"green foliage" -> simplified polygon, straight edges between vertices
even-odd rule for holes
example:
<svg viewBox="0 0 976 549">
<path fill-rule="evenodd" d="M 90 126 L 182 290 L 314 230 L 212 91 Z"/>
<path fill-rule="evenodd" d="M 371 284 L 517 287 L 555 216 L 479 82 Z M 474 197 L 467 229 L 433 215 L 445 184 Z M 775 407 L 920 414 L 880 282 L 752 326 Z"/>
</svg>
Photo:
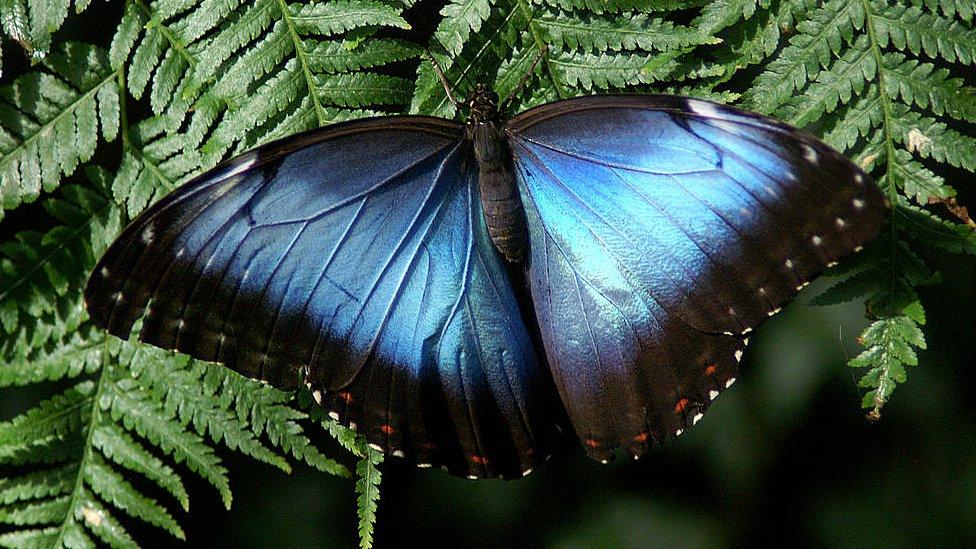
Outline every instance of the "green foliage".
<svg viewBox="0 0 976 549">
<path fill-rule="evenodd" d="M 790 42 L 755 80 L 755 85 L 745 95 L 745 105 L 801 126 L 817 125 L 828 142 L 871 169 L 893 207 L 887 231 L 860 262 L 862 270 L 833 288 L 817 302 L 835 302 L 865 295 L 872 315 L 878 319 L 861 338 L 869 349 L 850 362 L 853 367 L 868 369 L 860 384 L 871 389 L 863 403 L 877 417 L 896 383 L 905 380 L 903 365 L 915 363 L 914 348 L 925 348 L 921 328 L 925 313 L 913 287 L 936 279 L 909 245 L 910 241 L 948 251 L 974 253 L 972 228 L 935 217 L 921 206 L 956 195 L 954 189 L 940 173 L 946 164 L 976 173 L 976 138 L 949 127 L 950 119 L 964 123 L 961 128 L 971 128 L 976 119 L 975 90 L 965 84 L 966 66 L 975 63 L 976 33 L 968 22 L 957 20 L 946 6 L 930 12 L 929 5 L 905 6 L 878 0 L 831 0 L 801 19 Z M 971 5 L 960 12 L 967 20 L 972 14 Z"/>
<path fill-rule="evenodd" d="M 71 174 L 79 164 L 90 160 L 97 145 L 101 124 L 101 136 L 107 141 L 113 140 L 119 129 L 119 112 L 117 74 L 110 69 L 103 51 L 86 44 L 68 43 L 43 60 L 48 72 L 36 72 L 23 75 L 0 93 L 0 214 L 25 202 L 33 201 L 42 191 L 49 192 L 57 186 L 63 176 Z"/>
<path fill-rule="evenodd" d="M 878 418 L 878 412 L 893 391 L 896 382 L 904 382 L 906 378 L 905 366 L 917 366 L 917 356 L 914 348 L 925 348 L 925 340 L 917 319 L 906 314 L 882 319 L 875 321 L 860 335 L 859 340 L 867 349 L 849 362 L 852 368 L 868 368 L 867 372 L 860 381 L 860 386 L 872 389 L 865 394 L 862 404 L 865 408 L 872 408 L 872 418 Z"/>
<path fill-rule="evenodd" d="M 71 0 L 38 2 L 19 0 L 0 0 L 0 38 L 4 34 L 17 43 L 35 60 L 44 58 L 51 46 L 51 38 L 67 18 Z M 91 0 L 75 0 L 74 5 L 76 13 L 82 13 L 87 7 Z"/>
<path fill-rule="evenodd" d="M 41 197 L 42 231 L 11 229 L 12 238 L 0 244 L 0 387 L 34 386 L 48 395 L 21 414 L 0 423 L 0 483 L 0 546 L 131 546 L 130 525 L 139 520 L 182 539 L 179 517 L 189 508 L 188 475 L 212 486 L 229 507 L 231 478 L 221 455 L 238 452 L 287 472 L 297 461 L 329 474 L 355 478 L 361 545 L 371 546 L 379 495 L 381 456 L 360 436 L 329 421 L 304 390 L 294 396 L 249 380 L 220 367 L 106 335 L 91 325 L 82 305 L 82 287 L 96 260 L 127 221 L 170 190 L 233 154 L 257 144 L 349 118 L 402 111 L 451 117 L 457 115 L 430 63 L 416 59 L 427 49 L 461 97 L 478 81 L 491 83 L 502 98 L 517 92 L 510 114 L 547 101 L 598 92 L 670 92 L 739 103 L 813 131 L 872 172 L 893 207 L 882 237 L 841 268 L 849 275 L 813 301 L 824 304 L 864 299 L 872 322 L 860 338 L 866 349 L 850 365 L 863 371 L 864 405 L 876 416 L 924 347 L 925 313 L 915 287 L 939 282 L 920 252 L 976 253 L 974 228 L 938 215 L 930 203 L 951 200 L 962 174 L 976 172 L 976 103 L 967 72 L 976 61 L 973 2 L 962 0 L 826 0 L 449 0 L 435 25 L 417 21 L 428 36 L 411 42 L 404 9 L 431 10 L 428 0 L 223 1 L 131 0 L 120 6 L 113 38 L 97 45 L 60 41 L 56 32 L 69 14 L 70 1 L 0 0 L 0 22 L 8 58 L 22 48 L 35 65 L 0 88 L 0 215 Z M 305 434 L 311 424 L 323 428 L 357 460 L 353 469 L 322 453 Z M 91 165 L 95 153 L 109 171 Z M 76 0 L 74 10 L 82 12 L 89 2 Z M 402 78 L 405 65 L 417 78 Z M 74 174 L 84 164 L 87 179 Z"/>
</svg>

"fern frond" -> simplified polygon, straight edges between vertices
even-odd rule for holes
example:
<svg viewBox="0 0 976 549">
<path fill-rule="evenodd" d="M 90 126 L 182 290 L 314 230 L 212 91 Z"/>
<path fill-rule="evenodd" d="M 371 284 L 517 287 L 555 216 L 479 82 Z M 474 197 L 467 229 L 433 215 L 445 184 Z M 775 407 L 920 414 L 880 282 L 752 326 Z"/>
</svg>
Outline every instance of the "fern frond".
<svg viewBox="0 0 976 549">
<path fill-rule="evenodd" d="M 377 508 L 380 495 L 379 488 L 381 480 L 381 473 L 377 466 L 383 461 L 383 454 L 365 444 L 365 440 L 360 439 L 360 452 L 364 456 L 357 464 L 356 472 L 358 479 L 356 483 L 357 501 L 357 507 L 359 519 L 359 528 L 360 548 L 365 549 L 372 547 Z"/>
<path fill-rule="evenodd" d="M 538 8 L 523 0 L 504 0 L 491 4 L 489 11 L 477 10 L 479 26 L 466 19 L 466 12 L 447 11 L 434 36 L 448 35 L 460 32 L 469 34 L 461 49 L 441 54 L 435 41 L 430 48 L 454 88 L 469 87 L 475 78 L 494 82 L 495 89 L 503 97 L 512 92 L 525 75 L 538 84 L 527 86 L 535 95 L 515 100 L 518 111 L 533 105 L 600 89 L 620 89 L 672 79 L 702 78 L 727 72 L 726 68 L 681 57 L 696 48 L 720 43 L 721 39 L 704 32 L 697 25 L 684 26 L 658 14 L 646 4 L 627 17 L 603 15 L 614 11 L 608 3 L 605 10 L 557 2 Z M 429 62 L 421 64 L 410 110 L 450 117 L 454 112 Z M 529 69 L 539 59 L 535 72 L 529 75 Z"/>
<path fill-rule="evenodd" d="M 174 414 L 169 413 L 159 404 L 151 400 L 139 390 L 133 381 L 124 380 L 108 386 L 100 406 L 107 407 L 112 420 L 158 447 L 173 458 L 178 463 L 185 463 L 188 468 L 210 483 L 220 494 L 225 506 L 229 508 L 232 498 L 227 477 L 227 471 L 221 464 L 219 459 L 199 435 L 186 431 L 178 421 L 174 421 Z"/>
<path fill-rule="evenodd" d="M 0 546 L 21 549 L 30 549 L 48 547 L 52 546 L 57 538 L 58 532 L 56 528 L 50 527 L 42 529 L 26 529 L 0 534 Z"/>
<path fill-rule="evenodd" d="M 919 7 L 924 8 L 933 13 L 940 13 L 950 18 L 954 17 L 968 22 L 972 20 L 976 6 L 969 0 L 910 0 L 910 3 Z"/>
<path fill-rule="evenodd" d="M 899 204 L 894 213 L 898 226 L 902 227 L 906 235 L 918 243 L 931 249 L 939 249 L 954 253 L 965 253 L 971 255 L 976 255 L 976 230 L 968 226 L 941 219 L 929 211 L 904 201 Z"/>
<path fill-rule="evenodd" d="M 872 16 L 872 26 L 879 46 L 884 47 L 889 45 L 900 50 L 907 50 L 916 55 L 925 54 L 932 58 L 941 58 L 949 62 L 970 65 L 976 63 L 976 31 L 967 25 L 956 21 L 948 20 L 933 14 L 926 13 L 917 7 L 904 5 L 889 5 L 875 1 L 873 5 L 875 10 Z"/>
<path fill-rule="evenodd" d="M 829 65 L 829 70 L 820 73 L 815 80 L 807 86 L 803 94 L 795 96 L 775 111 L 777 116 L 799 127 L 804 127 L 822 118 L 828 112 L 835 111 L 839 105 L 847 104 L 861 93 L 870 81 L 875 79 L 877 68 L 875 58 L 871 53 L 867 37 L 861 36 L 842 56 Z"/>
<path fill-rule="evenodd" d="M 120 230 L 121 222 L 119 214 L 105 194 L 106 176 L 103 172 L 89 170 L 92 186 L 73 185 L 62 188 L 58 196 L 45 200 L 44 208 L 58 224 L 44 234 L 31 231 L 19 233 L 14 241 L 0 244 L 0 324 L 9 335 L 23 324 L 32 324 L 45 315 L 62 310 L 64 297 L 71 292 L 79 292 L 90 266 Z"/>
<path fill-rule="evenodd" d="M 65 495 L 57 498 L 26 502 L 21 502 L 0 508 L 0 524 L 7 524 L 17 526 L 30 526 L 56 523 L 66 513 L 70 499 Z"/>
<path fill-rule="evenodd" d="M 0 5 L 0 30 L 17 43 L 35 60 L 43 59 L 48 53 L 52 44 L 52 36 L 62 25 L 66 19 L 71 5 L 70 0 L 49 1 L 39 0 L 1 0 Z M 90 0 L 76 0 L 74 4 L 76 13 L 82 13 L 87 7 Z"/>
<path fill-rule="evenodd" d="M 867 88 L 863 96 L 855 99 L 851 104 L 832 120 L 833 128 L 823 134 L 824 141 L 839 150 L 844 151 L 851 151 L 859 141 L 873 135 L 873 130 L 882 124 L 883 112 L 879 96 L 876 89 L 877 84 L 872 83 Z"/>
<path fill-rule="evenodd" d="M 534 13 L 533 7 L 520 3 L 528 0 L 501 0 L 491 5 L 490 13 L 484 25 L 484 32 L 471 33 L 462 50 L 449 55 L 442 53 L 438 42 L 431 42 L 429 50 L 442 68 L 449 83 L 457 95 L 463 96 L 474 83 L 473 79 L 490 79 L 506 59 L 520 49 L 530 65 L 541 50 L 542 43 L 532 47 L 533 38 L 529 37 L 523 46 L 521 34 L 527 31 Z M 456 113 L 454 107 L 449 101 L 431 63 L 423 62 L 419 66 L 410 107 L 410 113 L 423 113 L 450 118 Z M 448 33 L 455 32 L 467 24 L 454 17 L 444 17 L 435 32 Z M 549 69 L 545 61 L 539 71 L 544 73 Z M 559 96 L 558 87 L 549 92 Z M 516 77 L 516 82 L 521 78 L 521 74 Z"/>
<path fill-rule="evenodd" d="M 721 31 L 738 23 L 744 19 L 748 20 L 754 16 L 760 7 L 768 7 L 769 3 L 767 0 L 761 2 L 756 0 L 720 0 L 707 3 L 691 26 L 698 29 L 705 35 L 716 35 Z"/>
<path fill-rule="evenodd" d="M 111 187 L 116 201 L 124 206 L 125 213 L 132 218 L 147 206 L 193 176 L 203 167 L 201 156 L 192 139 L 183 134 L 166 134 L 167 121 L 164 117 L 152 117 L 141 122 L 128 130 L 121 163 Z"/>
<path fill-rule="evenodd" d="M 12 84 L 0 89 L 0 219 L 5 210 L 33 200 L 43 191 L 50 191 L 57 187 L 63 176 L 71 174 L 80 163 L 92 158 L 100 134 L 107 141 L 113 140 L 119 128 L 119 115 L 117 73 L 109 68 L 104 51 L 83 43 L 67 43 L 43 60 L 48 72 L 34 72 L 21 76 Z"/>
<path fill-rule="evenodd" d="M 0 505 L 6 506 L 16 502 L 55 497 L 66 494 L 72 490 L 77 473 L 77 464 L 69 464 L 64 466 L 38 470 L 18 477 L 0 479 Z"/>
<path fill-rule="evenodd" d="M 888 76 L 885 81 L 888 95 L 899 98 L 907 104 L 930 110 L 937 115 L 947 114 L 953 118 L 971 122 L 976 121 L 976 104 L 972 99 L 976 94 L 976 89 L 966 86 L 962 78 L 950 78 L 948 69 L 935 67 L 932 63 L 919 63 L 897 53 L 890 53 L 885 56 L 885 64 Z"/>
<path fill-rule="evenodd" d="M 890 4 L 883 0 L 850 1 L 828 1 L 823 10 L 809 11 L 789 44 L 758 78 L 745 97 L 751 107 L 770 110 L 799 126 L 819 125 L 827 142 L 855 154 L 864 168 L 873 171 L 893 208 L 889 227 L 872 254 L 864 254 L 863 269 L 813 301 L 820 303 L 837 302 L 864 296 L 876 321 L 863 338 L 869 348 L 850 365 L 869 368 L 861 384 L 870 390 L 864 402 L 876 417 L 897 382 L 904 380 L 904 366 L 914 362 L 914 348 L 925 348 L 920 327 L 924 322 L 924 311 L 913 288 L 937 278 L 910 249 L 903 239 L 919 240 L 928 246 L 955 251 L 970 251 L 972 229 L 943 221 L 908 202 L 923 204 L 952 197 L 956 191 L 921 158 L 976 172 L 976 139 L 945 123 L 948 118 L 971 123 L 976 117 L 976 104 L 962 74 L 954 74 L 960 65 L 972 64 L 976 35 L 970 25 L 945 15 L 957 13 L 955 1 L 917 1 L 915 6 Z M 927 55 L 934 62 L 923 62 L 911 56 Z"/>
<path fill-rule="evenodd" d="M 619 54 L 600 54 L 559 52 L 551 56 L 549 63 L 555 76 L 565 85 L 582 88 L 584 90 L 620 88 L 632 85 L 659 81 L 672 72 L 676 64 L 672 59 L 647 71 L 648 57 L 642 54 L 627 53 Z"/>
<path fill-rule="evenodd" d="M 437 41 L 452 55 L 456 55 L 461 52 L 472 32 L 478 32 L 491 13 L 489 0 L 454 0 L 447 3 L 440 13 L 443 18 L 434 35 Z"/>
<path fill-rule="evenodd" d="M 796 33 L 776 59 L 772 60 L 744 96 L 744 103 L 751 108 L 760 112 L 770 113 L 790 99 L 795 89 L 801 88 L 820 74 L 822 68 L 826 67 L 834 56 L 840 53 L 844 44 L 854 41 L 856 30 L 863 28 L 865 15 L 861 3 L 844 0 L 829 0 L 819 8 L 811 11 L 812 17 L 797 24 Z"/>
<path fill-rule="evenodd" d="M 160 402 L 168 417 L 176 417 L 182 426 L 192 425 L 194 431 L 239 452 L 279 468 L 286 472 L 291 470 L 287 461 L 260 441 L 250 428 L 216 398 L 201 381 L 202 370 L 191 367 L 188 357 L 167 352 L 156 348 L 140 345 L 132 349 L 131 354 L 127 351 L 123 352 L 123 361 L 127 362 L 133 377 L 140 387 L 155 397 L 155 401 Z M 171 388 L 180 387 L 178 391 Z"/>
<path fill-rule="evenodd" d="M 955 195 L 954 189 L 947 185 L 942 177 L 938 176 L 918 162 L 914 160 L 908 152 L 900 149 L 894 149 L 895 161 L 890 163 L 888 177 L 900 187 L 905 195 L 921 204 L 927 204 L 931 198 L 948 198 Z"/>
<path fill-rule="evenodd" d="M 272 444 L 320 471 L 350 479 L 353 475 L 345 466 L 324 455 L 309 441 L 300 422 L 308 416 L 288 405 L 294 399 L 291 394 L 243 377 L 225 368 L 198 362 L 194 366 L 204 369 L 203 380 L 220 399 L 224 406 L 233 406 L 242 422 L 246 420 L 257 437 L 266 434 Z"/>
<path fill-rule="evenodd" d="M 10 337 L 0 347 L 0 387 L 21 386 L 47 381 L 52 381 L 94 373 L 101 364 L 105 335 L 86 326 L 75 331 L 62 324 L 59 329 L 44 333 L 37 331 L 44 325 L 37 325 L 21 328 L 20 337 Z M 61 324 L 61 320 L 52 315 L 45 315 L 44 319 L 54 318 L 56 324 Z M 80 318 L 83 314 L 79 303 L 77 309 Z"/>
<path fill-rule="evenodd" d="M 93 447 L 97 449 L 107 458 L 117 464 L 129 470 L 140 474 L 168 492 L 178 501 L 184 510 L 189 510 L 189 498 L 181 478 L 171 467 L 149 452 L 144 445 L 114 423 L 104 422 L 93 427 L 91 440 Z"/>
<path fill-rule="evenodd" d="M 323 42 L 316 45 L 307 55 L 309 64 L 313 71 L 332 74 L 343 73 L 385 65 L 417 57 L 422 53 L 422 48 L 405 40 L 385 38 L 375 38 L 365 41 L 351 40 Z"/>
<path fill-rule="evenodd" d="M 110 503 L 115 507 L 134 517 L 161 528 L 179 539 L 185 539 L 185 534 L 168 511 L 151 499 L 141 495 L 125 478 L 108 465 L 98 453 L 92 453 L 85 464 L 85 474 L 84 479 L 91 490 L 103 500 Z"/>
<path fill-rule="evenodd" d="M 94 384 L 90 381 L 83 381 L 41 402 L 26 412 L 7 422 L 0 423 L 0 464 L 19 464 L 36 461 L 37 456 L 31 451 L 38 448 L 49 448 L 82 431 L 90 416 Z M 56 461 L 60 461 L 60 456 L 54 456 Z"/>
<path fill-rule="evenodd" d="M 646 12 L 644 13 L 678 10 L 693 8 L 708 4 L 707 0 L 531 0 L 533 4 L 542 5 L 569 11 L 580 11 L 585 10 L 599 15 L 608 14 L 618 14 L 626 12 Z"/>
<path fill-rule="evenodd" d="M 719 39 L 703 35 L 696 29 L 675 24 L 661 18 L 643 14 L 636 14 L 628 18 L 608 19 L 589 16 L 574 16 L 560 11 L 546 14 L 536 19 L 536 27 L 543 32 L 547 42 L 552 46 L 563 49 L 590 51 L 619 51 L 623 50 L 670 51 L 694 45 L 719 43 Z"/>
<path fill-rule="evenodd" d="M 924 319 L 905 315 L 887 318 L 876 321 L 863 331 L 859 338 L 867 349 L 849 362 L 852 368 L 868 368 L 868 372 L 860 379 L 859 386 L 871 389 L 865 395 L 862 402 L 863 407 L 873 409 L 869 417 L 878 417 L 881 408 L 890 396 L 896 383 L 900 383 L 906 380 L 905 366 L 916 366 L 918 361 L 914 348 L 926 348 L 924 337 L 918 325 L 924 323 Z"/>
<path fill-rule="evenodd" d="M 59 536 L 53 545 L 71 547 L 96 547 L 83 526 L 104 543 L 112 547 L 135 547 L 136 543 L 131 536 L 114 516 L 109 509 L 104 506 L 98 498 L 82 485 L 76 489 L 72 502 L 72 508 L 59 529 Z"/>
<path fill-rule="evenodd" d="M 149 88 L 151 106 L 159 118 L 153 123 L 171 135 L 182 126 L 189 112 L 193 115 L 183 138 L 185 159 L 203 169 L 213 166 L 228 152 L 266 141 L 269 134 L 281 135 L 368 114 L 356 107 L 399 108 L 409 97 L 410 82 L 366 71 L 418 55 L 421 49 L 399 39 L 365 40 L 381 28 L 407 28 L 398 10 L 384 3 L 367 0 L 341 0 L 308 4 L 261 0 L 251 3 L 233 0 L 203 9 L 175 8 L 167 3 L 130 5 L 114 39 L 111 51 L 114 66 L 127 66 L 129 90 L 137 97 Z M 131 201 L 130 211 L 147 201 L 146 184 L 159 177 L 149 176 L 138 182 L 139 198 Z M 191 158 L 203 138 L 208 139 L 203 157 Z M 145 173 L 136 162 L 130 162 L 130 174 Z"/>
<path fill-rule="evenodd" d="M 961 133 L 950 128 L 944 123 L 910 110 L 908 106 L 897 104 L 891 105 L 890 129 L 893 140 L 904 146 L 909 151 L 923 158 L 928 158 L 976 173 L 976 138 Z"/>
</svg>

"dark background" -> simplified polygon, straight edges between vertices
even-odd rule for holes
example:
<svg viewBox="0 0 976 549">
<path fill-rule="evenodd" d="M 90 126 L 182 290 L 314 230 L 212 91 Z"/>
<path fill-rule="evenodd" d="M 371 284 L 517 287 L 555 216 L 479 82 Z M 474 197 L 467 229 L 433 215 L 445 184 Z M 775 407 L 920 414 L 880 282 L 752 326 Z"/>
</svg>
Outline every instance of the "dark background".
<svg viewBox="0 0 976 549">
<path fill-rule="evenodd" d="M 976 541 L 976 333 L 970 313 L 976 309 L 976 263 L 972 258 L 922 252 L 932 267 L 942 273 L 944 284 L 920 289 L 929 320 L 925 329 L 928 347 L 876 424 L 865 421 L 856 380 L 861 376 L 844 364 L 860 350 L 854 339 L 866 323 L 861 305 L 813 307 L 804 303 L 831 282 L 822 279 L 803 292 L 798 301 L 758 329 L 743 362 L 739 382 L 716 401 L 703 421 L 671 447 L 657 449 L 638 462 L 621 461 L 605 466 L 587 460 L 580 448 L 569 448 L 525 479 L 514 481 L 467 481 L 391 459 L 385 465 L 376 537 L 378 547 L 413 545 L 617 547 L 733 545 L 761 541 L 796 541 L 818 546 L 884 547 L 973 545 Z M 191 514 L 180 517 L 192 545 L 248 547 L 352 546 L 357 543 L 353 482 L 320 474 L 298 464 L 292 475 L 225 453 L 234 491 L 234 508 L 226 513 L 215 492 L 190 476 Z M 99 3 L 80 16 L 72 16 L 56 40 L 74 37 L 106 45 L 121 15 L 122 3 Z M 0 241 L 25 228 L 44 228 L 38 206 L 24 206 L 10 213 L 0 226 Z M 22 53 L 5 41 L 3 84 L 27 68 Z M 417 35 L 429 34 L 438 6 L 425 3 L 425 11 L 409 14 Z M 172 544 L 159 530 L 136 529 L 137 537 L 148 545 Z M 963 192 L 973 176 L 961 173 L 948 180 Z M 102 146 L 98 160 L 112 168 L 113 151 Z M 962 203 L 975 204 L 972 190 L 960 197 Z"/>
</svg>

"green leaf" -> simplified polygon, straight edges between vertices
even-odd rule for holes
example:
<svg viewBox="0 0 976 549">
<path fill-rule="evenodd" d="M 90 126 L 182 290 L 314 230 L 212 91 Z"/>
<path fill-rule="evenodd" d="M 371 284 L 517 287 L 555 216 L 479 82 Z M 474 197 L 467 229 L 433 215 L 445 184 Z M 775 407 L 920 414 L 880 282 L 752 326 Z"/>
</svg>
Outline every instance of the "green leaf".
<svg viewBox="0 0 976 549">
<path fill-rule="evenodd" d="M 58 530 L 53 527 L 39 529 L 26 529 L 9 532 L 0 535 L 0 546 L 21 549 L 40 549 L 52 546 L 57 538 Z"/>
<path fill-rule="evenodd" d="M 301 4 L 292 7 L 290 17 L 299 33 L 318 33 L 324 35 L 334 35 L 369 25 L 398 27 L 406 30 L 409 26 L 396 9 L 383 3 L 366 0 L 333 0 L 328 2 Z"/>
<path fill-rule="evenodd" d="M 878 45 L 882 47 L 890 45 L 901 50 L 907 50 L 916 55 L 924 53 L 932 58 L 941 58 L 951 63 L 972 64 L 976 63 L 976 30 L 965 24 L 922 11 L 919 7 L 904 5 L 886 5 L 877 1 L 872 4 L 876 11 L 873 15 L 873 26 Z"/>
<path fill-rule="evenodd" d="M 598 51 L 615 51 L 640 49 L 647 51 L 670 51 L 694 45 L 720 43 L 719 39 L 701 34 L 697 29 L 675 25 L 669 21 L 643 14 L 637 14 L 631 17 L 608 19 L 589 17 L 575 17 L 560 11 L 537 18 L 536 26 L 547 35 L 547 42 L 556 47 L 569 50 Z"/>
<path fill-rule="evenodd" d="M 900 203 L 894 211 L 893 220 L 906 236 L 929 248 L 940 249 L 954 253 L 964 253 L 976 256 L 976 229 L 970 226 L 964 225 L 941 219 L 932 213 L 919 207 L 905 203 Z"/>
<path fill-rule="evenodd" d="M 490 14 L 490 0 L 455 0 L 447 3 L 440 13 L 444 20 L 434 34 L 436 41 L 452 55 L 457 55 L 468 41 L 472 32 L 476 33 L 481 30 L 482 25 L 488 18 Z"/>
<path fill-rule="evenodd" d="M 361 444 L 361 452 L 365 457 L 358 462 L 356 472 L 358 479 L 356 483 L 356 491 L 358 495 L 357 504 L 359 519 L 360 548 L 367 549 L 372 547 L 377 508 L 380 495 L 379 490 L 379 485 L 381 481 L 381 474 L 377 466 L 383 461 L 383 454 L 369 447 L 363 440 Z"/>
<path fill-rule="evenodd" d="M 104 500 L 134 517 L 138 518 L 163 529 L 179 539 L 185 539 L 185 535 L 169 512 L 152 500 L 139 494 L 133 486 L 99 457 L 93 453 L 89 457 L 85 465 L 85 481 L 91 490 Z"/>
<path fill-rule="evenodd" d="M 10 85 L 0 88 L 0 219 L 5 210 L 33 200 L 44 191 L 50 192 L 59 185 L 62 176 L 70 175 L 80 163 L 91 159 L 96 147 L 100 128 L 103 139 L 110 142 L 118 132 L 119 119 L 117 74 L 109 68 L 105 52 L 93 46 L 69 42 L 44 59 L 47 72 L 33 72 L 20 76 Z"/>
<path fill-rule="evenodd" d="M 63 544 L 67 547 L 96 547 L 79 526 L 83 525 L 102 541 L 112 547 L 124 548 L 135 547 L 136 543 L 122 525 L 98 499 L 84 487 L 80 487 L 77 492 L 74 513 L 67 518 L 61 531 Z"/>
<path fill-rule="evenodd" d="M 843 0 L 829 0 L 812 13 L 812 17 L 797 24 L 796 29 L 797 33 L 790 39 L 789 44 L 765 69 L 744 97 L 745 104 L 754 110 L 767 113 L 772 112 L 792 97 L 794 90 L 802 88 L 806 83 L 817 77 L 836 55 L 841 52 L 844 45 L 854 40 L 856 30 L 863 28 L 865 16 L 862 3 Z"/>
<path fill-rule="evenodd" d="M 37 470 L 18 477 L 0 479 L 0 505 L 8 505 L 21 501 L 49 498 L 64 495 L 72 490 L 77 473 L 78 465 L 74 463 L 62 466 Z"/>
<path fill-rule="evenodd" d="M 7 422 L 0 423 L 0 463 L 23 463 L 22 456 L 29 456 L 32 448 L 60 442 L 81 429 L 89 416 L 94 387 L 92 382 L 84 381 L 40 403 L 26 412 Z"/>
<path fill-rule="evenodd" d="M 117 387 L 111 386 L 104 396 L 102 406 L 107 408 L 113 420 L 121 423 L 127 429 L 136 433 L 174 458 L 177 463 L 185 463 L 188 468 L 209 482 L 220 494 L 225 506 L 229 508 L 232 500 L 226 470 L 220 463 L 219 459 L 199 435 L 187 431 L 177 422 L 173 422 L 173 415 L 165 412 L 162 406 L 152 401 L 144 394 L 136 390 L 131 382 L 120 382 Z"/>
<path fill-rule="evenodd" d="M 0 4 L 0 29 L 16 42 L 35 60 L 45 58 L 52 44 L 52 36 L 61 26 L 67 17 L 70 6 L 69 0 L 43 1 L 5 0 Z M 87 8 L 90 0 L 75 0 L 76 13 L 80 13 Z"/>
<path fill-rule="evenodd" d="M 56 498 L 37 501 L 22 502 L 0 507 L 0 524 L 6 524 L 18 526 L 51 524 L 60 521 L 67 511 L 69 499 L 66 495 Z"/>
<path fill-rule="evenodd" d="M 13 333 L 22 324 L 35 322 L 38 317 L 57 312 L 66 296 L 78 295 L 91 267 L 122 225 L 119 213 L 108 199 L 103 182 L 96 181 L 105 174 L 93 171 L 93 186 L 71 185 L 62 189 L 60 195 L 44 201 L 45 209 L 58 224 L 44 234 L 28 231 L 17 234 L 14 242 L 0 243 L 0 305 L 7 313 L 2 322 L 2 328 L 8 333 Z M 79 365 L 62 365 L 62 369 L 73 369 Z M 88 346 L 84 341 L 76 341 L 78 347 Z"/>
<path fill-rule="evenodd" d="M 862 404 L 863 408 L 872 408 L 871 417 L 879 417 L 880 411 L 893 391 L 895 384 L 905 382 L 905 367 L 917 365 L 917 357 L 914 348 L 925 348 L 925 340 L 916 320 L 908 316 L 895 316 L 876 321 L 867 327 L 859 337 L 866 349 L 848 363 L 851 367 L 868 369 L 861 379 L 860 386 L 872 389 L 866 394 Z"/>
<path fill-rule="evenodd" d="M 142 443 L 138 441 L 114 423 L 101 423 L 93 428 L 91 439 L 92 445 L 113 462 L 130 470 L 141 474 L 171 494 L 180 504 L 184 510 L 189 510 L 189 498 L 181 478 L 171 467 L 149 452 Z"/>
</svg>

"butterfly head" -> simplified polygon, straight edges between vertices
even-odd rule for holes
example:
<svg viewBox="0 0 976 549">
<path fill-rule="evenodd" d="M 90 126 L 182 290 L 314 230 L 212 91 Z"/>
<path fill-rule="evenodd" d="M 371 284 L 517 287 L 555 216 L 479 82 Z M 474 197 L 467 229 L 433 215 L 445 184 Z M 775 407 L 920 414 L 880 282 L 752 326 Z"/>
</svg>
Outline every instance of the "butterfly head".
<svg viewBox="0 0 976 549">
<path fill-rule="evenodd" d="M 482 83 L 478 83 L 465 102 L 469 110 L 469 115 L 467 121 L 468 128 L 494 123 L 501 122 L 501 116 L 498 110 L 498 95 L 490 88 Z"/>
</svg>

